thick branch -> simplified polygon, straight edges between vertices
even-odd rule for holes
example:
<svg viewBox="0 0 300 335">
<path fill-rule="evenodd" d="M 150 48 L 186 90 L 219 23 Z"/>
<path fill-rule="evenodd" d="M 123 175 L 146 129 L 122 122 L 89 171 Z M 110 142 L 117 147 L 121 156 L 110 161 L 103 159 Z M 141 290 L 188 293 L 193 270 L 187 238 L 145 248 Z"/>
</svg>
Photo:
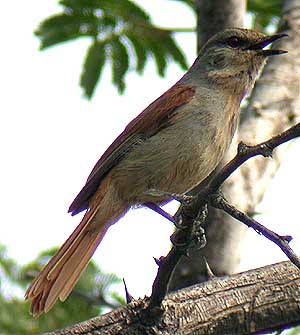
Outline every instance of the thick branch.
<svg viewBox="0 0 300 335">
<path fill-rule="evenodd" d="M 300 271 L 289 262 L 283 262 L 277 264 L 246 272 L 229 277 L 217 278 L 195 286 L 181 290 L 167 296 L 163 303 L 163 313 L 160 318 L 149 320 L 143 313 L 148 304 L 147 299 L 136 300 L 129 304 L 110 313 L 64 329 L 48 333 L 48 335 L 97 334 L 115 335 L 160 334 L 188 334 L 193 333 L 209 335 L 226 335 L 251 334 L 269 330 L 272 324 L 272 330 L 279 329 L 295 324 L 300 323 Z"/>
</svg>

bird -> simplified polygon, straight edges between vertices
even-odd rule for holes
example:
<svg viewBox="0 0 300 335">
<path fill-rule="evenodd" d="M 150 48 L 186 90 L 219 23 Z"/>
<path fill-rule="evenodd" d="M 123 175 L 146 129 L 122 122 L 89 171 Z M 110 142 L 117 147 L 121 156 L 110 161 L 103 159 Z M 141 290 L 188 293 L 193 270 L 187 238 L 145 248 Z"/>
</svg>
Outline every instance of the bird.
<svg viewBox="0 0 300 335">
<path fill-rule="evenodd" d="M 201 48 L 197 58 L 185 74 L 173 86 L 154 101 L 126 126 L 124 130 L 102 155 L 92 170 L 85 184 L 70 206 L 69 211 L 72 215 L 86 211 L 80 223 L 53 257 L 32 282 L 25 293 L 25 299 L 31 300 L 30 313 L 35 317 L 49 311 L 58 299 L 65 301 L 69 295 L 109 227 L 118 221 L 131 207 L 150 204 L 158 206 L 170 200 L 170 194 L 185 194 L 201 182 L 213 171 L 223 158 L 231 142 L 238 123 L 241 100 L 252 88 L 268 57 L 285 53 L 287 51 L 272 49 L 263 49 L 273 42 L 287 35 L 282 33 L 269 36 L 257 31 L 240 28 L 228 28 L 212 36 Z"/>
</svg>

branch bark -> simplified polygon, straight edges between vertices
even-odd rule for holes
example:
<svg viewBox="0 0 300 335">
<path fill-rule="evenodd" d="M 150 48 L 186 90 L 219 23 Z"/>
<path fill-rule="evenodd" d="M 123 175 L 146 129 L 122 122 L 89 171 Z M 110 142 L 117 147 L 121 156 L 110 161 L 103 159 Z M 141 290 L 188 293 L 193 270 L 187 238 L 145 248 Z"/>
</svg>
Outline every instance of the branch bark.
<svg viewBox="0 0 300 335">
<path fill-rule="evenodd" d="M 270 60 L 265 68 L 252 93 L 248 108 L 244 111 L 236 141 L 232 148 L 235 153 L 237 143 L 241 140 L 248 144 L 256 144 L 293 125 L 300 111 L 299 105 L 300 89 L 300 8 L 297 0 L 284 0 L 283 13 L 279 27 L 279 31 L 289 33 L 289 38 L 280 41 L 280 47 L 290 52 L 280 59 L 275 57 Z M 235 220 L 219 211 L 210 208 L 209 215 L 205 225 L 207 240 L 207 246 L 190 258 L 182 259 L 174 273 L 170 289 L 173 290 L 191 285 L 206 280 L 206 266 L 203 260 L 203 255 L 215 274 L 221 275 L 234 273 L 239 263 L 239 252 L 246 229 Z M 247 163 L 227 180 L 222 189 L 227 199 L 242 211 L 250 215 L 254 213 L 256 205 L 260 202 L 267 187 L 279 167 L 284 155 L 286 148 L 281 148 L 276 150 L 272 160 L 254 159 Z"/>
<path fill-rule="evenodd" d="M 250 334 L 284 328 L 295 324 L 300 323 L 300 271 L 289 262 L 282 262 L 277 264 L 245 272 L 229 277 L 215 278 L 207 282 L 184 289 L 168 295 L 164 301 L 162 314 L 157 313 L 157 317 L 146 315 L 145 311 L 148 303 L 147 298 L 136 300 L 125 306 L 105 315 L 77 324 L 68 328 L 47 333 L 49 335 L 95 334 L 118 335 L 176 334 L 180 335 L 193 333 L 209 335 L 227 335 Z"/>
</svg>

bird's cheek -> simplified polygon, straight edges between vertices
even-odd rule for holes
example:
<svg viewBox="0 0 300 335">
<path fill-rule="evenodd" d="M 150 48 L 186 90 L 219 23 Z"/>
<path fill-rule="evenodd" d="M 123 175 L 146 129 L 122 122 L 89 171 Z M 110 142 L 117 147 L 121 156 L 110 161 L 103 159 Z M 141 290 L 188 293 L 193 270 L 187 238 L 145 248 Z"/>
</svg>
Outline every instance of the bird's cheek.
<svg viewBox="0 0 300 335">
<path fill-rule="evenodd" d="M 216 68 L 224 68 L 226 65 L 226 59 L 225 55 L 221 54 L 214 55 L 211 60 L 211 64 Z"/>
</svg>

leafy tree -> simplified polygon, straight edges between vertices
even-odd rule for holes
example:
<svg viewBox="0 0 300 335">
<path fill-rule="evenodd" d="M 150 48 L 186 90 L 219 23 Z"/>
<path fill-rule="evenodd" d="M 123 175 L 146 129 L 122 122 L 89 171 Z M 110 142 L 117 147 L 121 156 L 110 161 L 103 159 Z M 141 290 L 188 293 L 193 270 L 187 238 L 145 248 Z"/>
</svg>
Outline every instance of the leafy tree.
<svg viewBox="0 0 300 335">
<path fill-rule="evenodd" d="M 63 42 L 85 37 L 91 39 L 91 44 L 87 51 L 81 76 L 80 84 L 88 98 L 92 96 L 105 64 L 110 63 L 112 70 L 112 82 L 122 94 L 125 88 L 125 76 L 127 72 L 133 69 L 141 75 L 149 58 L 155 59 L 158 73 L 161 77 L 165 74 L 167 66 L 169 60 L 175 61 L 184 69 L 188 68 L 184 54 L 177 44 L 172 32 L 155 26 L 151 23 L 150 16 L 141 7 L 129 0 L 115 1 L 105 0 L 101 1 L 95 0 L 60 0 L 63 11 L 44 20 L 36 31 L 36 35 L 41 39 L 41 50 Z"/>
<path fill-rule="evenodd" d="M 28 312 L 29 308 L 29 303 L 24 301 L 22 294 L 21 294 L 30 283 L 40 269 L 54 254 L 56 250 L 55 248 L 43 252 L 32 262 L 24 266 L 18 265 L 14 260 L 10 258 L 5 247 L 0 246 L 0 334 L 6 335 L 21 334 L 33 334 L 42 332 L 52 329 L 61 328 L 71 324 L 79 322 L 116 308 L 124 304 L 124 301 L 114 289 L 114 285 L 121 281 L 113 274 L 104 274 L 92 260 L 70 296 L 64 303 L 58 302 L 50 312 L 35 320 Z M 18 317 L 16 321 L 16 314 Z"/>
<path fill-rule="evenodd" d="M 105 0 L 61 0 L 62 12 L 46 18 L 39 26 L 35 33 L 41 40 L 41 51 L 55 45 L 80 38 L 89 38 L 91 43 L 87 51 L 81 75 L 80 83 L 86 97 L 91 98 L 102 73 L 103 67 L 107 64 L 111 66 L 112 72 L 112 82 L 117 88 L 120 93 L 124 92 L 126 85 L 125 80 L 127 72 L 132 71 L 142 74 L 146 65 L 153 58 L 155 62 L 158 74 L 164 77 L 169 62 L 177 62 L 183 70 L 188 68 L 184 52 L 176 42 L 175 32 L 196 32 L 195 28 L 184 27 L 177 29 L 170 29 L 158 27 L 152 23 L 150 15 L 136 3 L 130 0 L 115 1 Z M 253 14 L 254 28 L 264 31 L 269 25 L 277 22 L 280 14 L 281 0 L 271 0 L 265 1 L 251 0 L 248 6 L 249 13 Z M 179 0 L 191 8 L 194 9 L 194 1 L 184 0 Z"/>
</svg>

